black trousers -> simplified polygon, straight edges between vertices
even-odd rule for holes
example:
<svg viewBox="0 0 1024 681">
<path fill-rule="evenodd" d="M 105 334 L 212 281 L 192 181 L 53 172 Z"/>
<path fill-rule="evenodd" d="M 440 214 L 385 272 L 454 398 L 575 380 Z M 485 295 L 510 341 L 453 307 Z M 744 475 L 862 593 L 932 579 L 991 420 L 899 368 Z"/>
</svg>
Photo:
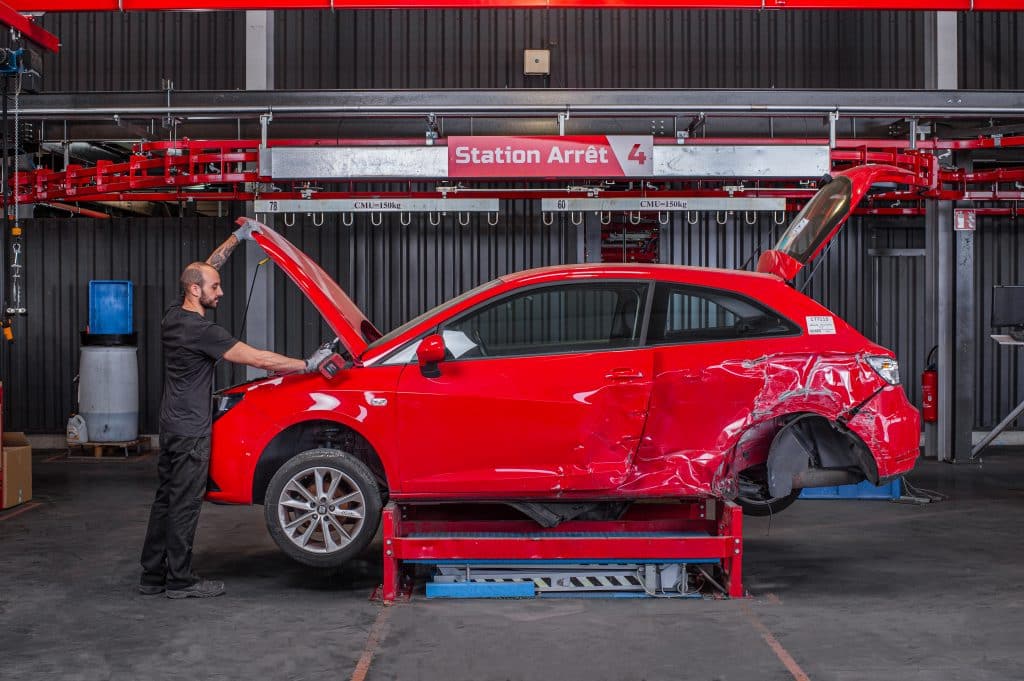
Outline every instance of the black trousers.
<svg viewBox="0 0 1024 681">
<path fill-rule="evenodd" d="M 160 438 L 161 449 L 158 464 L 159 484 L 151 510 L 147 532 L 141 556 L 143 571 L 141 583 L 145 585 L 165 585 L 169 589 L 185 588 L 196 582 L 197 578 L 191 567 L 193 544 L 204 494 L 207 486 L 210 452 L 210 436 L 190 437 L 161 433 Z"/>
</svg>

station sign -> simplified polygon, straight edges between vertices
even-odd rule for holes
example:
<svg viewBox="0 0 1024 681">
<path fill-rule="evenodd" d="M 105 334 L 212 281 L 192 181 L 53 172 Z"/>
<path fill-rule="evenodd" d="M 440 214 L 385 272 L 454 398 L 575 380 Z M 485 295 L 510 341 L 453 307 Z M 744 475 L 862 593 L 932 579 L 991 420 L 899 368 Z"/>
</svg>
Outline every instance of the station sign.
<svg viewBox="0 0 1024 681">
<path fill-rule="evenodd" d="M 448 138 L 448 176 L 452 178 L 577 178 L 648 177 L 654 174 L 654 136 L 620 135 L 592 135 L 588 136 L 453 136 Z"/>
</svg>

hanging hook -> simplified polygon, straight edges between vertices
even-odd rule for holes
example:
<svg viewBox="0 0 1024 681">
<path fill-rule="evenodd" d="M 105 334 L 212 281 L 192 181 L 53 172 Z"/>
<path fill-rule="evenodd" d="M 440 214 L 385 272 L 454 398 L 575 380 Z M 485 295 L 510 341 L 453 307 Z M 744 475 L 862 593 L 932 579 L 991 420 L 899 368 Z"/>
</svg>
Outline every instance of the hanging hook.
<svg viewBox="0 0 1024 681">
<path fill-rule="evenodd" d="M 546 226 L 550 226 L 554 223 L 554 218 L 553 213 L 549 212 L 542 212 L 542 223 Z"/>
<path fill-rule="evenodd" d="M 499 217 L 500 217 L 498 212 L 488 213 L 487 217 L 487 221 L 488 225 L 492 226 L 496 226 L 499 221 Z M 493 216 L 493 221 L 492 218 L 492 214 Z"/>
<path fill-rule="evenodd" d="M 786 213 L 783 209 L 783 211 L 775 211 L 773 214 L 773 218 L 774 224 L 778 225 L 782 225 L 785 221 L 786 217 Z"/>
<path fill-rule="evenodd" d="M 641 220 L 641 216 L 640 212 L 636 212 L 630 211 L 629 216 L 629 220 L 631 224 L 636 225 L 640 224 Z"/>
<path fill-rule="evenodd" d="M 728 212 L 716 211 L 715 220 L 716 220 L 716 224 L 721 225 L 726 225 L 728 218 Z"/>
<path fill-rule="evenodd" d="M 283 222 L 286 227 L 294 226 L 295 222 L 295 213 L 285 213 L 283 217 Z M 291 221 L 289 223 L 289 216 L 291 217 Z"/>
<path fill-rule="evenodd" d="M 373 226 L 378 227 L 382 225 L 383 221 L 383 212 L 370 212 L 370 221 Z"/>
<path fill-rule="evenodd" d="M 428 213 L 428 220 L 431 226 L 436 226 L 440 225 L 441 221 L 441 214 L 438 212 L 434 213 Z M 436 215 L 436 221 L 434 220 Z"/>
<path fill-rule="evenodd" d="M 460 212 L 458 215 L 458 221 L 459 225 L 465 227 L 469 225 L 471 220 L 471 215 L 467 212 L 466 213 Z"/>
<path fill-rule="evenodd" d="M 577 212 L 570 212 L 570 219 L 573 225 L 578 226 L 583 224 L 584 220 L 583 211 Z"/>
<path fill-rule="evenodd" d="M 325 217 L 323 211 L 318 213 L 312 213 L 312 224 L 316 227 L 321 227 L 324 225 Z M 319 221 L 316 219 L 319 214 Z"/>
<path fill-rule="evenodd" d="M 404 227 L 408 227 L 411 223 L 411 213 L 407 212 L 402 212 L 400 215 L 400 224 Z"/>
<path fill-rule="evenodd" d="M 350 212 L 342 213 L 341 221 L 343 226 L 350 227 L 354 224 L 354 213 Z"/>
<path fill-rule="evenodd" d="M 658 221 L 660 225 L 668 225 L 670 221 L 670 215 L 666 212 L 658 212 Z"/>
<path fill-rule="evenodd" d="M 749 225 L 753 225 L 757 223 L 757 215 L 755 211 L 746 211 L 744 214 L 744 220 L 745 224 Z"/>
<path fill-rule="evenodd" d="M 603 225 L 609 225 L 612 220 L 610 211 L 605 212 L 600 212 L 600 223 Z"/>
<path fill-rule="evenodd" d="M 698 224 L 700 218 L 699 213 L 695 212 L 687 211 L 686 216 L 686 221 L 688 225 L 694 225 Z M 691 214 L 694 217 L 691 221 Z"/>
</svg>

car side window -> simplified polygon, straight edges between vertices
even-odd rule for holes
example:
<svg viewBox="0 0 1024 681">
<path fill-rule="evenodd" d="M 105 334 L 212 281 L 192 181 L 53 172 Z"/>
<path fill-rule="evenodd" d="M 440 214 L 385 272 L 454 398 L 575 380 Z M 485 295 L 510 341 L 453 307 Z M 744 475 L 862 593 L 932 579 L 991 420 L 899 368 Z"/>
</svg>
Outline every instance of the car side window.
<svg viewBox="0 0 1024 681">
<path fill-rule="evenodd" d="M 647 342 L 654 344 L 718 340 L 735 340 L 796 334 L 800 329 L 780 314 L 753 300 L 733 293 L 697 287 L 659 283 L 656 287 Z"/>
<path fill-rule="evenodd" d="M 446 346 L 453 359 L 500 357 L 594 351 L 637 346 L 640 341 L 648 284 L 644 282 L 609 282 L 605 283 L 574 283 L 534 288 L 512 295 L 473 311 L 445 326 L 442 332 Z"/>
</svg>

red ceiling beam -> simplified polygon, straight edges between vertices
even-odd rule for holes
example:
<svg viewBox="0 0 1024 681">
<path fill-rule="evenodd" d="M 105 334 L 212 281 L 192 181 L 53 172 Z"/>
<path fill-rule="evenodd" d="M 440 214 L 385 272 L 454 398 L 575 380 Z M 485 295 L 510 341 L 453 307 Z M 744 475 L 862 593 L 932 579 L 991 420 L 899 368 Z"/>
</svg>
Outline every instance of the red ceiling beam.
<svg viewBox="0 0 1024 681">
<path fill-rule="evenodd" d="M 345 9 L 404 8 L 590 8 L 629 9 L 644 8 L 786 10 L 899 10 L 922 11 L 1024 11 L 1022 0 L 710 0 L 336 0 L 214 0 L 204 3 L 187 0 L 8 0 L 9 5 L 19 11 L 67 12 L 76 11 L 227 10 Z"/>
<path fill-rule="evenodd" d="M 0 1 L 0 22 L 20 32 L 24 38 L 54 53 L 59 52 L 59 41 L 57 37 L 35 24 L 33 19 L 20 14 L 19 11 L 38 11 L 30 7 L 16 9 Z M 16 4 L 27 5 L 33 4 L 26 2 Z"/>
</svg>

